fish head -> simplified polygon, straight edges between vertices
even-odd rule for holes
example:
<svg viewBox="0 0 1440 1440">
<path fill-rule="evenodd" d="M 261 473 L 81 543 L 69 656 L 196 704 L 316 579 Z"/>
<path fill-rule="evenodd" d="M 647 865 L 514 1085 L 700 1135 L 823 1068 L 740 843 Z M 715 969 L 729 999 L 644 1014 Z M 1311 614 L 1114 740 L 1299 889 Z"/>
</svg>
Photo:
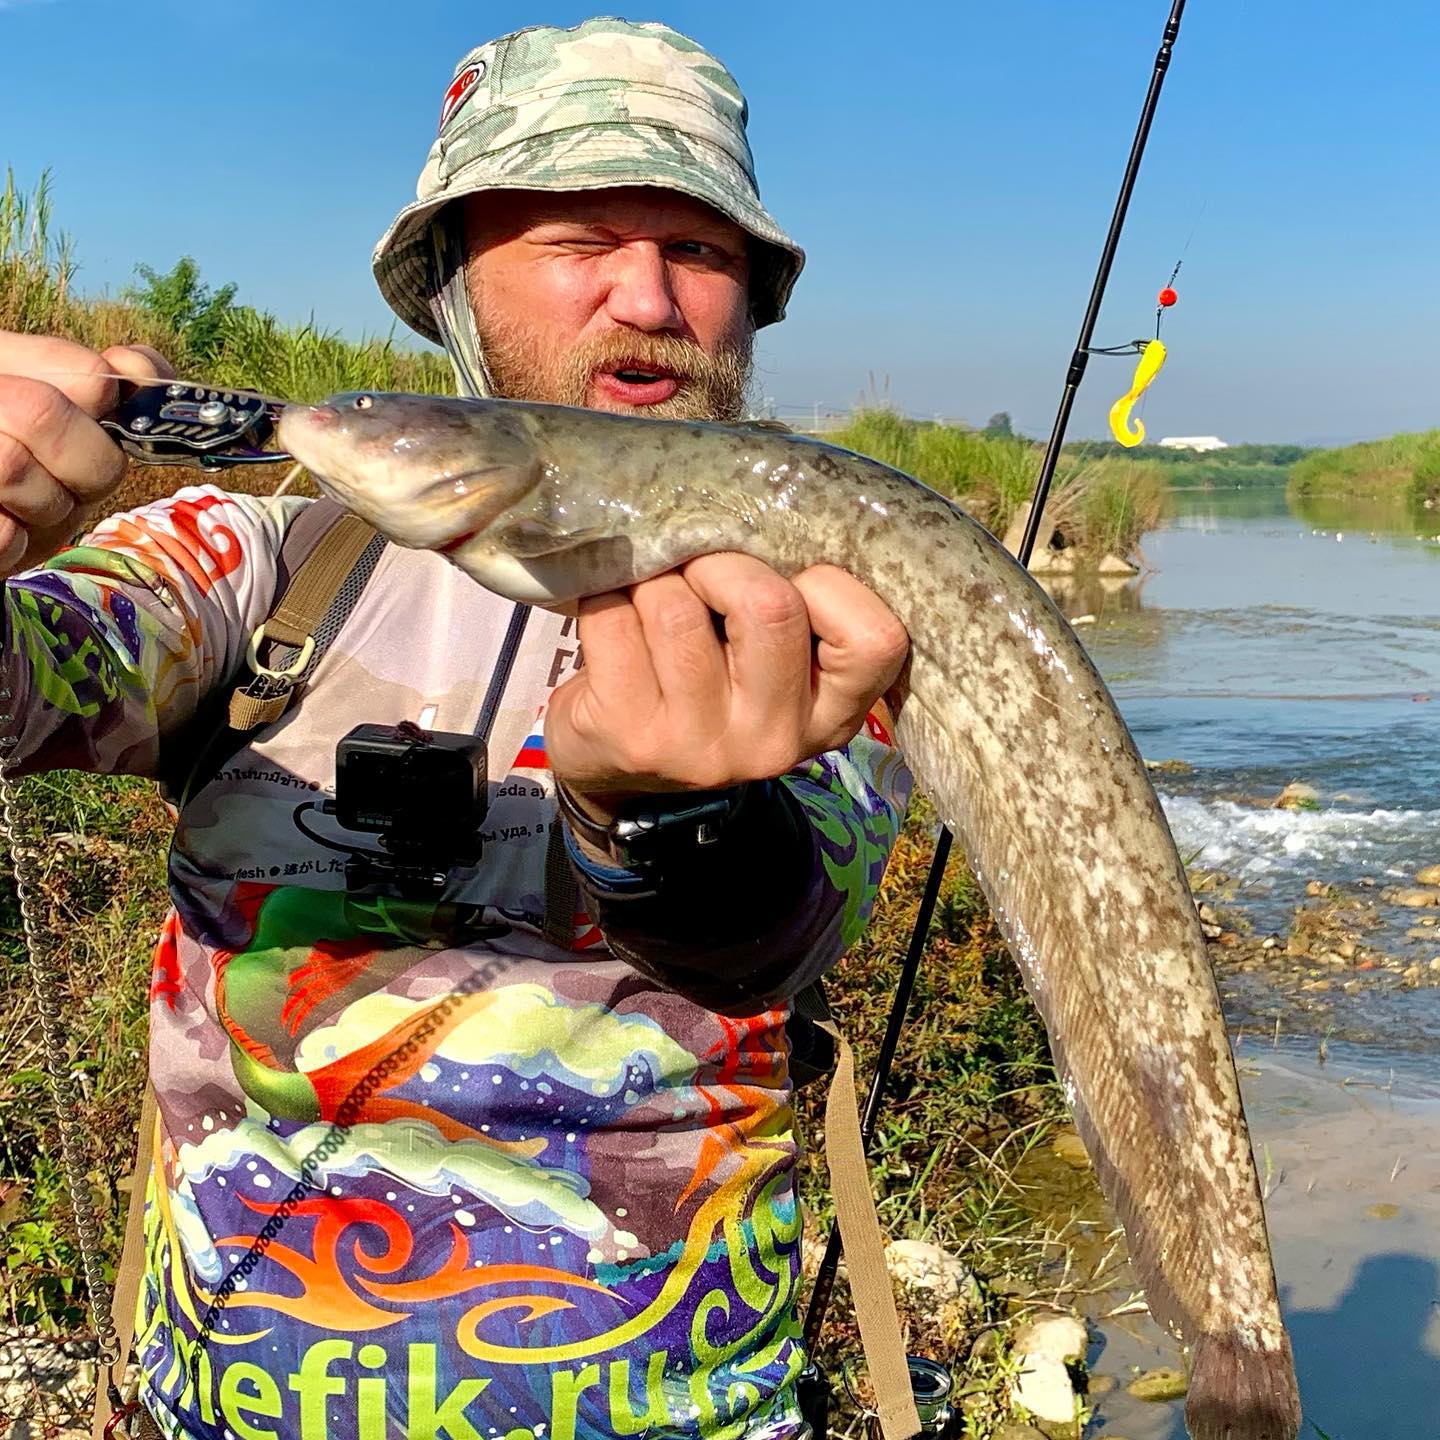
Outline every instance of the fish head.
<svg viewBox="0 0 1440 1440">
<path fill-rule="evenodd" d="M 403 546 L 449 550 L 480 534 L 536 487 L 543 473 L 532 422 L 524 407 L 510 402 L 374 392 L 353 392 L 337 395 L 317 406 L 292 405 L 283 410 L 276 430 L 280 445 L 309 471 L 325 493 Z"/>
</svg>

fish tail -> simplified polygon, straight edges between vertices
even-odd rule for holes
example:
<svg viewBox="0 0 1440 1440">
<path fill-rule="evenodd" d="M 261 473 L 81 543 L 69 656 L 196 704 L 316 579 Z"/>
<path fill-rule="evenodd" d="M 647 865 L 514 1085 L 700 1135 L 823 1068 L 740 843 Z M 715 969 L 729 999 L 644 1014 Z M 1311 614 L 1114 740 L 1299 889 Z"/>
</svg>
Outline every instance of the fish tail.
<svg viewBox="0 0 1440 1440">
<path fill-rule="evenodd" d="M 1271 1350 L 1247 1344 L 1232 1333 L 1202 1335 L 1196 1345 L 1185 1411 L 1187 1427 L 1192 1440 L 1295 1440 L 1302 1420 L 1289 1339 L 1282 1334 L 1280 1346 Z"/>
</svg>

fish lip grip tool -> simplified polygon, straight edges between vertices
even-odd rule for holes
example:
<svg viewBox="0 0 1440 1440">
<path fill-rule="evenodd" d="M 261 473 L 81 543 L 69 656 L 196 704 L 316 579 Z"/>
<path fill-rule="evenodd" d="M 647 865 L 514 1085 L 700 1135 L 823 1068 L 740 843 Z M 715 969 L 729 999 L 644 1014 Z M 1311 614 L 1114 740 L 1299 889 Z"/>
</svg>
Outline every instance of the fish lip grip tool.
<svg viewBox="0 0 1440 1440">
<path fill-rule="evenodd" d="M 145 465 L 184 465 L 214 472 L 240 465 L 283 463 L 291 458 L 286 452 L 262 448 L 272 436 L 285 402 L 244 390 L 217 388 L 191 382 L 177 381 L 136 385 L 111 414 L 98 421 L 128 455 Z"/>
</svg>

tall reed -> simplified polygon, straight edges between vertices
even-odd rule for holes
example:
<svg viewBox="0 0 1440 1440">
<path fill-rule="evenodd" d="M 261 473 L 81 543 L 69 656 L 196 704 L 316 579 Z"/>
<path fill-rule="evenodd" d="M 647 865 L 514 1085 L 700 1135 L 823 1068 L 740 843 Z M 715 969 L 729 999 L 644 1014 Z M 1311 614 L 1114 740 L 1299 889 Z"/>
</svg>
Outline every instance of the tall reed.
<svg viewBox="0 0 1440 1440">
<path fill-rule="evenodd" d="M 900 469 L 956 500 L 996 534 L 1002 536 L 1022 504 L 1030 500 L 1042 456 L 1042 448 L 1020 437 L 990 436 L 955 426 L 908 420 L 891 409 L 877 408 L 859 411 L 848 426 L 828 434 L 826 439 Z M 1109 459 L 1084 459 L 1063 456 L 1047 507 L 1047 519 L 1063 529 L 1066 541 L 1098 556 L 1110 551 L 1125 555 L 1164 513 L 1169 489 L 1156 469 L 1145 464 Z"/>
</svg>

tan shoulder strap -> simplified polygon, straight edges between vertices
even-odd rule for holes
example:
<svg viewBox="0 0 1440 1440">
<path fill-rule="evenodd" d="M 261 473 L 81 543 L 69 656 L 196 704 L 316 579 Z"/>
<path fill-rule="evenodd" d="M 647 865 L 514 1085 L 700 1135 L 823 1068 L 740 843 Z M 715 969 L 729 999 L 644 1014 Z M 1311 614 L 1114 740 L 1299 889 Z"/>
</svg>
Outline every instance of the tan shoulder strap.
<svg viewBox="0 0 1440 1440">
<path fill-rule="evenodd" d="M 293 701 L 298 683 L 315 655 L 317 632 L 378 532 L 355 514 L 345 513 L 331 523 L 284 587 L 277 606 L 250 638 L 246 659 L 252 678 L 231 693 L 228 720 L 231 729 L 245 733 L 280 719 Z M 262 659 L 262 648 L 269 643 L 299 650 L 282 670 L 270 669 Z"/>
<path fill-rule="evenodd" d="M 367 522 L 352 513 L 346 513 L 333 523 L 294 575 L 280 602 L 264 626 L 267 638 L 289 645 L 302 645 L 307 638 L 311 638 L 365 548 L 377 533 Z"/>
<path fill-rule="evenodd" d="M 107 1379 L 124 1394 L 126 1373 L 132 1353 L 135 1316 L 145 1263 L 145 1249 L 143 1220 L 146 1192 L 153 1159 L 157 1118 L 157 1102 L 153 1087 L 147 1079 L 138 1124 L 136 1157 L 131 1178 L 124 1237 L 111 1298 L 112 1317 L 120 1353 L 107 1375 L 103 1366 L 98 1373 L 92 1435 L 92 1440 L 102 1440 L 111 1412 L 107 1391 Z"/>
<path fill-rule="evenodd" d="M 922 1429 L 910 1382 L 906 1353 L 884 1251 L 884 1240 L 876 1212 L 870 1173 L 862 1142 L 853 1052 L 833 1019 L 816 1021 L 834 1040 L 839 1057 L 827 1096 L 825 1111 L 825 1152 L 855 1312 L 884 1440 L 912 1440 Z"/>
</svg>

